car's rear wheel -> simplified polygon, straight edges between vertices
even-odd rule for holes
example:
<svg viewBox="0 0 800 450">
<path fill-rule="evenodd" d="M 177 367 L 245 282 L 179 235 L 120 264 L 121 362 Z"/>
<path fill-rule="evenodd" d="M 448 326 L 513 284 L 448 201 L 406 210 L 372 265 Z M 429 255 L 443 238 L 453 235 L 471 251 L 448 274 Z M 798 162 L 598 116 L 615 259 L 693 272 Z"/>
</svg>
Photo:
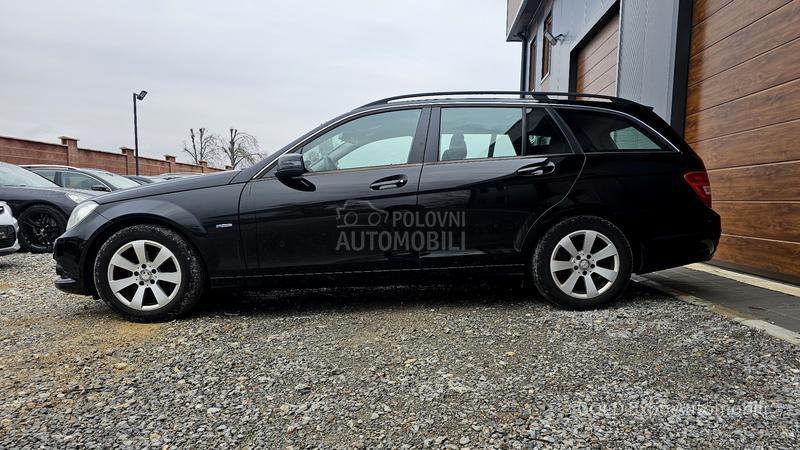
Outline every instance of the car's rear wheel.
<svg viewBox="0 0 800 450">
<path fill-rule="evenodd" d="M 174 319 L 189 311 L 201 297 L 205 286 L 205 276 L 199 255 L 192 245 L 179 234 L 170 229 L 154 225 L 136 225 L 118 231 L 105 242 L 98 253 L 94 268 L 94 279 L 101 298 L 115 311 L 130 320 L 141 321 L 162 321 Z"/>
<path fill-rule="evenodd" d="M 29 207 L 22 212 L 18 218 L 19 230 L 19 240 L 22 248 L 32 253 L 45 253 L 52 252 L 55 241 L 66 230 L 66 219 L 60 211 L 48 205 L 35 205 Z"/>
<path fill-rule="evenodd" d="M 533 279 L 538 291 L 548 300 L 560 306 L 576 309 L 592 308 L 614 300 L 624 291 L 630 279 L 632 260 L 631 247 L 624 233 L 612 223 L 602 218 L 591 216 L 579 216 L 561 221 L 550 229 L 538 243 L 533 256 Z"/>
</svg>

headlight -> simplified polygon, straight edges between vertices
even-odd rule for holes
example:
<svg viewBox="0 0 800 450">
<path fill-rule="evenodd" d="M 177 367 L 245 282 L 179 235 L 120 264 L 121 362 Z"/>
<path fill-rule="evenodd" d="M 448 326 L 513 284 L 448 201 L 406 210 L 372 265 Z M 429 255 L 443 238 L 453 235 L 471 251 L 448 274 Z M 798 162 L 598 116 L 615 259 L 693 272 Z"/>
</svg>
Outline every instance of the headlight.
<svg viewBox="0 0 800 450">
<path fill-rule="evenodd" d="M 80 204 L 74 208 L 69 218 L 66 226 L 66 230 L 68 230 L 75 226 L 87 217 L 98 205 L 98 204 L 92 201 L 88 201 Z"/>
<path fill-rule="evenodd" d="M 67 192 L 65 195 L 71 200 L 76 203 L 80 203 L 89 199 L 90 197 L 86 195 L 80 194 L 79 193 Z"/>
</svg>

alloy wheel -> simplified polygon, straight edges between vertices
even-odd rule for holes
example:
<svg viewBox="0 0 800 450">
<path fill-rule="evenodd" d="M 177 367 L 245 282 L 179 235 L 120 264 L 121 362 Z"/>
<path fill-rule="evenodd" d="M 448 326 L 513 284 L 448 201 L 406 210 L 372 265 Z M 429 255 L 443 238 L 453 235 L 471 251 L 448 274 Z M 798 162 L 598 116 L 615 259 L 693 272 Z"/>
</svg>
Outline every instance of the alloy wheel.
<svg viewBox="0 0 800 450">
<path fill-rule="evenodd" d="M 619 251 L 610 239 L 601 233 L 591 230 L 580 230 L 571 233 L 560 240 L 551 254 L 550 263 L 550 272 L 556 284 L 562 292 L 574 298 L 589 299 L 595 298 L 610 289 L 619 275 L 620 267 Z"/>
<path fill-rule="evenodd" d="M 167 305 L 176 297 L 182 282 L 182 272 L 177 258 L 167 247 L 157 242 L 149 240 L 135 240 L 120 247 L 113 255 L 108 265 L 107 273 L 109 286 L 117 299 L 130 308 L 142 311 L 147 311 L 161 308 Z"/>
<path fill-rule="evenodd" d="M 45 249 L 50 248 L 61 233 L 59 225 L 55 218 L 45 212 L 39 212 L 26 217 L 21 224 L 21 232 L 25 238 L 31 245 Z"/>
</svg>

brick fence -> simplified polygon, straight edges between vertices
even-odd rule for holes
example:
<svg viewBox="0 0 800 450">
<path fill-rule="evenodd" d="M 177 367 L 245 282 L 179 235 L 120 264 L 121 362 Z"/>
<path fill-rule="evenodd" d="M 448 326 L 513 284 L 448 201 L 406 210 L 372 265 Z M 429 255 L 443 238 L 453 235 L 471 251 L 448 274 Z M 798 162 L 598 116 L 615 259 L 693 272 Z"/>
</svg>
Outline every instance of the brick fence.
<svg viewBox="0 0 800 450">
<path fill-rule="evenodd" d="M 64 136 L 60 137 L 61 144 L 55 144 L 23 139 L 0 136 L 0 161 L 19 165 L 32 164 L 68 165 L 77 167 L 101 169 L 122 175 L 135 175 L 135 162 L 134 149 L 122 147 L 120 153 L 115 153 L 77 147 L 78 139 Z M 226 169 L 210 168 L 204 160 L 198 165 L 176 162 L 176 157 L 172 155 L 165 155 L 165 160 L 143 157 L 139 158 L 140 175 L 157 175 L 169 172 L 187 172 L 208 173 L 231 169 L 226 165 Z"/>
</svg>

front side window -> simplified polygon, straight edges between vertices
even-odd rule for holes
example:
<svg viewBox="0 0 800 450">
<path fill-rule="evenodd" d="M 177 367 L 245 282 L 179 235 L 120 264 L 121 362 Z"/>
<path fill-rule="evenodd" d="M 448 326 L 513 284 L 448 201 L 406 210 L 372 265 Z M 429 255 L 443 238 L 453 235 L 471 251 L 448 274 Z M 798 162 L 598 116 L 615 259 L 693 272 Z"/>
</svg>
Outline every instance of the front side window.
<svg viewBox="0 0 800 450">
<path fill-rule="evenodd" d="M 572 109 L 560 109 L 558 113 L 574 133 L 584 151 L 588 153 L 597 152 L 653 151 L 670 151 L 667 147 L 660 144 L 659 140 L 648 131 L 633 121 L 619 115 L 603 112 Z"/>
<path fill-rule="evenodd" d="M 308 171 L 314 172 L 404 164 L 409 162 L 414 137 L 421 113 L 420 109 L 412 109 L 374 114 L 353 120 L 331 130 L 304 146 L 302 152 L 304 163 Z"/>
<path fill-rule="evenodd" d="M 91 190 L 92 186 L 103 185 L 100 181 L 81 173 L 67 171 L 63 171 L 61 174 L 63 187 L 72 189 Z"/>
</svg>

